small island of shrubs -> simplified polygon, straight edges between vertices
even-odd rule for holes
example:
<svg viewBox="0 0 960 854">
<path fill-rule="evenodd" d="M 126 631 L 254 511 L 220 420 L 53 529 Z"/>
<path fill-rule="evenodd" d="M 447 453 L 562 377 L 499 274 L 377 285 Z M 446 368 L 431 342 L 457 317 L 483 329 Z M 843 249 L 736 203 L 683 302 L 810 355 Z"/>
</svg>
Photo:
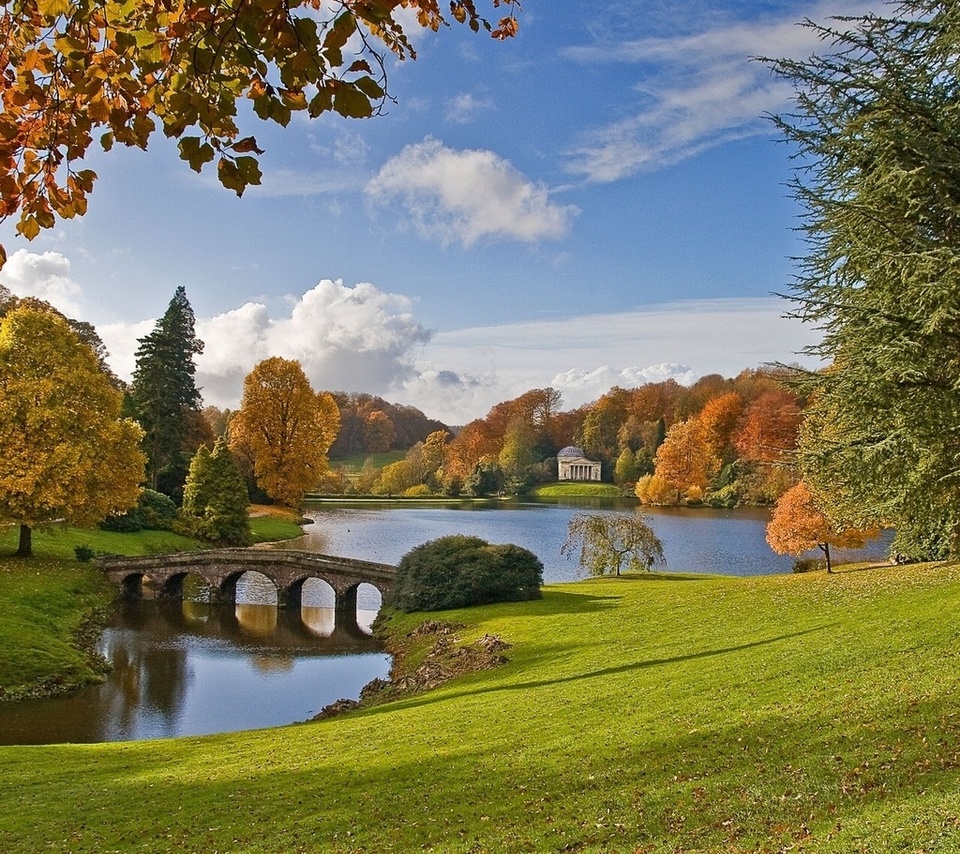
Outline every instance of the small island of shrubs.
<svg viewBox="0 0 960 854">
<path fill-rule="evenodd" d="M 405 555 L 399 563 L 392 605 L 405 612 L 442 610 L 489 603 L 537 599 L 541 597 L 540 588 L 543 582 L 543 564 L 531 551 L 515 545 L 492 545 L 479 537 L 452 534 L 417 546 Z"/>
</svg>

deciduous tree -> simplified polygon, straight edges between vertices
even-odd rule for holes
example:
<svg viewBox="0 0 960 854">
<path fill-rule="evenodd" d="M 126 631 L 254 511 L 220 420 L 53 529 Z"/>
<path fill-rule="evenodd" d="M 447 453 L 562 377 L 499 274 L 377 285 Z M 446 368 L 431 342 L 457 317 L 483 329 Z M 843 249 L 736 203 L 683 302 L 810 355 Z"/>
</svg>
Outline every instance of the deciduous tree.
<svg viewBox="0 0 960 854">
<path fill-rule="evenodd" d="M 692 487 L 705 490 L 711 479 L 720 469 L 720 460 L 714 453 L 706 436 L 702 425 L 696 417 L 685 421 L 675 423 L 670 429 L 664 442 L 657 451 L 655 459 L 655 474 L 672 485 L 680 494 Z"/>
<path fill-rule="evenodd" d="M 612 573 L 620 577 L 622 569 L 650 571 L 656 565 L 665 563 L 662 544 L 641 512 L 631 513 L 575 514 L 569 523 L 567 537 L 560 552 L 570 557 L 574 552 L 579 553 L 579 566 L 592 575 L 599 576 Z"/>
<path fill-rule="evenodd" d="M 825 554 L 827 573 L 832 572 L 830 547 L 849 548 L 861 548 L 868 540 L 877 536 L 878 529 L 837 529 L 820 509 L 815 498 L 803 480 L 781 495 L 767 528 L 766 540 L 777 554 L 789 554 L 797 556 L 813 548 L 819 548 Z"/>
<path fill-rule="evenodd" d="M 18 307 L 6 315 L 0 325 L 0 518 L 20 525 L 19 555 L 30 556 L 32 548 L 31 530 L 38 525 L 56 520 L 83 525 L 94 525 L 113 512 L 121 512 L 137 504 L 146 461 L 140 447 L 142 432 L 134 422 L 120 417 L 122 396 L 99 367 L 96 355 L 59 315 L 31 305 Z"/>
<path fill-rule="evenodd" d="M 328 466 L 327 452 L 337 433 L 339 418 L 337 406 L 329 392 L 315 393 L 298 361 L 274 357 L 259 362 L 245 379 L 241 407 L 230 423 L 230 445 L 251 458 L 257 482 L 272 499 L 291 507 L 299 506 L 306 491 L 315 485 Z"/>
<path fill-rule="evenodd" d="M 0 56 L 4 85 L 0 91 L 0 218 L 19 214 L 17 231 L 30 240 L 60 219 L 83 215 L 97 175 L 80 164 L 96 137 L 104 151 L 116 144 L 145 148 L 158 128 L 169 138 L 178 139 L 180 155 L 196 172 L 215 160 L 219 182 L 240 195 L 248 185 L 261 183 L 256 138 L 241 135 L 237 106 L 248 101 L 257 117 L 286 126 L 297 111 L 315 117 L 327 112 L 359 118 L 375 115 L 387 97 L 384 56 L 416 57 L 403 15 L 411 9 L 419 25 L 435 31 L 447 23 L 437 0 L 345 0 L 264 0 L 255 4 L 188 0 L 176 4 L 112 0 L 96 3 L 71 3 L 66 0 L 22 0 L 4 6 L 0 26 L 4 49 Z M 448 16 L 477 30 L 485 27 L 498 39 L 511 37 L 518 25 L 511 13 L 492 26 L 479 15 L 473 0 L 455 0 Z M 515 0 L 492 0 L 494 8 Z"/>
</svg>

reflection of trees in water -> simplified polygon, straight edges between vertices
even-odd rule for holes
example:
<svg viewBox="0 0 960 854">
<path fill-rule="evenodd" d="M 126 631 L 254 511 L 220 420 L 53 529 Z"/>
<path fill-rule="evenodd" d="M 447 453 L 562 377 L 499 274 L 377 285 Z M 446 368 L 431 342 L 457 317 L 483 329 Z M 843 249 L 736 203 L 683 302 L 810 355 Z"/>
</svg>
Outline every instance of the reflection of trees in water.
<svg viewBox="0 0 960 854">
<path fill-rule="evenodd" d="M 255 655 L 251 657 L 251 662 L 258 671 L 265 673 L 277 673 L 288 672 L 293 669 L 295 662 L 295 656 L 291 654 L 278 655 Z"/>
<path fill-rule="evenodd" d="M 173 645 L 157 646 L 155 638 L 150 631 L 111 629 L 105 639 L 105 653 L 113 668 L 109 678 L 95 694 L 98 710 L 91 716 L 103 722 L 104 729 L 114 734 L 113 738 L 133 735 L 137 731 L 138 717 L 145 714 L 158 716 L 167 732 L 175 729 L 177 719 L 183 707 L 191 676 L 186 649 Z"/>
<path fill-rule="evenodd" d="M 242 631 L 257 636 L 266 636 L 272 634 L 277 629 L 278 615 L 278 609 L 275 605 L 252 604 L 236 604 L 235 609 L 236 617 Z"/>
<path fill-rule="evenodd" d="M 333 633 L 335 625 L 335 612 L 333 607 L 316 607 L 303 605 L 300 610 L 300 618 L 304 626 L 314 635 L 318 637 L 328 637 Z"/>
</svg>

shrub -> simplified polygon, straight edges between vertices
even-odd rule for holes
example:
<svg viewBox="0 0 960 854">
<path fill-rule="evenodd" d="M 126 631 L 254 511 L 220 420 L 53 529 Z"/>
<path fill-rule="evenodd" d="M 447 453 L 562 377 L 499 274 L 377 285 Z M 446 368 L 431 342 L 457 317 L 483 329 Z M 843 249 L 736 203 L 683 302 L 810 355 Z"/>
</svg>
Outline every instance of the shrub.
<svg viewBox="0 0 960 854">
<path fill-rule="evenodd" d="M 137 506 L 123 513 L 109 516 L 102 521 L 99 526 L 102 530 L 131 533 L 143 530 L 171 530 L 177 515 L 176 505 L 170 497 L 162 493 L 149 489 L 143 489 L 139 496 Z"/>
<path fill-rule="evenodd" d="M 77 545 L 73 550 L 78 561 L 87 563 L 86 562 L 91 562 L 96 555 L 96 551 L 91 547 L 84 545 Z"/>
<path fill-rule="evenodd" d="M 492 545 L 480 538 L 462 535 L 450 535 L 425 543 L 411 550 L 400 561 L 392 604 L 404 611 L 423 611 L 440 610 L 501 601 L 518 601 L 539 598 L 544 566 L 533 553 L 516 545 Z"/>
<path fill-rule="evenodd" d="M 823 570 L 826 565 L 824 559 L 814 558 L 798 558 L 794 561 L 792 571 L 795 573 L 803 573 Z"/>
</svg>

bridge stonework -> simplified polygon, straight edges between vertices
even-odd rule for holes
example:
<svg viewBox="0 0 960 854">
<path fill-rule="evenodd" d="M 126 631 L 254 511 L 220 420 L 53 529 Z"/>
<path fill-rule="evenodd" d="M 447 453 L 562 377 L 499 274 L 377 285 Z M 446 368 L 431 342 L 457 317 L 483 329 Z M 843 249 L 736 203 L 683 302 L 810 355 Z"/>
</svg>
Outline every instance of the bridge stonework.
<svg viewBox="0 0 960 854">
<path fill-rule="evenodd" d="M 277 588 L 278 606 L 299 607 L 301 599 L 303 583 L 310 578 L 318 578 L 328 583 L 334 589 L 337 612 L 356 612 L 356 595 L 359 584 L 367 583 L 377 588 L 385 601 L 393 590 L 396 568 L 391 565 L 301 551 L 265 549 L 220 549 L 207 551 L 136 557 L 106 557 L 98 559 L 97 564 L 107 577 L 121 588 L 126 596 L 137 598 L 142 595 L 143 577 L 149 577 L 158 596 L 165 598 L 183 598 L 183 580 L 190 574 L 196 574 L 212 587 L 217 603 L 235 603 L 237 581 L 246 571 L 255 571 L 269 578 Z"/>
</svg>

